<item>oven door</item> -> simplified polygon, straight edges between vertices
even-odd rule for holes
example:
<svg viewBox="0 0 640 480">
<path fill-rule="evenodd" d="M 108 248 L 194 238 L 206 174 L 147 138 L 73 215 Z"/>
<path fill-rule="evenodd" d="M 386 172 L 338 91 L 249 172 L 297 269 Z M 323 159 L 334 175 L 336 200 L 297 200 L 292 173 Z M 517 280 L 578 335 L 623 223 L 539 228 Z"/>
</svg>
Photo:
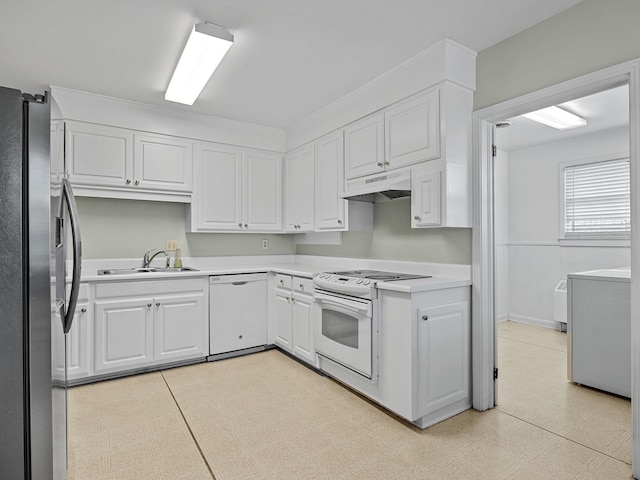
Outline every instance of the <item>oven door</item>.
<svg viewBox="0 0 640 480">
<path fill-rule="evenodd" d="M 315 332 L 314 337 L 316 352 L 320 355 L 330 359 L 370 379 L 378 375 L 373 366 L 374 354 L 373 343 L 376 330 L 373 324 L 373 301 L 365 299 L 361 299 L 323 292 L 316 291 L 313 298 L 321 310 L 320 321 L 315 322 Z"/>
</svg>

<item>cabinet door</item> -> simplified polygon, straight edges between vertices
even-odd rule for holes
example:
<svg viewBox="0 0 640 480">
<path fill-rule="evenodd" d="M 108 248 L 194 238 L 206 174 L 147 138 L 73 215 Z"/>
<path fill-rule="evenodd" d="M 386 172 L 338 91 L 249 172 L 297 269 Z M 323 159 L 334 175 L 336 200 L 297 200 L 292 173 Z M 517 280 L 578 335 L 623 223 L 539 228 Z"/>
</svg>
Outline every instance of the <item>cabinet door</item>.
<svg viewBox="0 0 640 480">
<path fill-rule="evenodd" d="M 120 187 L 125 187 L 133 183 L 133 134 L 127 130 L 113 127 L 75 122 L 65 122 L 66 131 L 65 160 L 65 170 L 70 181 L 75 184 Z"/>
<path fill-rule="evenodd" d="M 244 175 L 245 185 L 244 192 L 243 229 L 253 231 L 282 231 L 282 156 L 275 154 L 249 150 L 244 152 Z"/>
<path fill-rule="evenodd" d="M 346 178 L 351 179 L 374 173 L 378 173 L 385 170 L 384 159 L 384 115 L 380 113 L 365 118 L 346 127 L 344 131 L 344 147 Z"/>
<path fill-rule="evenodd" d="M 412 194 L 411 205 L 412 227 L 438 226 L 441 225 L 442 212 L 441 199 L 441 191 L 442 173 L 438 171 L 416 173 L 412 179 Z"/>
<path fill-rule="evenodd" d="M 290 352 L 293 352 L 292 341 L 292 307 L 291 303 L 292 299 L 292 292 L 289 290 L 285 290 L 277 288 L 274 291 L 275 298 L 274 313 L 276 317 L 276 331 L 275 342 L 277 345 Z"/>
<path fill-rule="evenodd" d="M 193 229 L 197 231 L 236 230 L 242 230 L 242 157 L 240 148 L 210 143 L 196 145 L 195 154 L 195 174 L 194 197 L 192 207 L 192 216 L 195 216 L 195 225 Z"/>
<path fill-rule="evenodd" d="M 99 374 L 146 366 L 152 363 L 153 359 L 153 298 L 137 298 L 126 300 L 108 300 L 95 302 L 95 372 Z"/>
<path fill-rule="evenodd" d="M 205 320 L 204 297 L 202 293 L 188 295 L 172 296 L 158 296 L 154 298 L 154 361 L 159 362 L 174 361 L 183 359 L 203 357 L 207 354 L 204 347 L 205 330 L 204 325 Z"/>
<path fill-rule="evenodd" d="M 314 231 L 315 187 L 314 177 L 315 173 L 315 149 L 313 144 L 304 147 L 286 157 L 285 164 L 285 230 L 289 232 L 303 232 Z"/>
<path fill-rule="evenodd" d="M 91 345 L 90 338 L 90 325 L 91 317 L 88 303 L 77 303 L 76 310 L 72 326 L 66 337 L 67 375 L 67 380 L 72 380 L 88 376 L 90 372 L 90 349 Z M 59 379 L 64 378 L 64 369 L 65 341 L 62 331 L 62 326 L 59 314 L 53 315 L 52 332 L 52 360 L 54 372 L 54 377 Z"/>
<path fill-rule="evenodd" d="M 316 150 L 317 154 L 315 179 L 316 183 L 316 202 L 315 207 L 316 229 L 321 230 L 346 230 L 346 214 L 347 200 L 340 197 L 344 189 L 344 151 L 343 132 L 339 131 L 324 137 L 317 142 Z"/>
<path fill-rule="evenodd" d="M 385 159 L 387 163 L 387 169 L 397 168 L 406 165 L 440 157 L 439 138 L 440 134 L 439 123 L 439 93 L 438 89 L 413 97 L 390 108 L 385 111 Z"/>
<path fill-rule="evenodd" d="M 313 296 L 293 292 L 292 315 L 292 339 L 293 353 L 297 356 L 311 363 L 315 363 L 315 352 L 313 346 Z"/>
<path fill-rule="evenodd" d="M 470 364 L 469 305 L 468 301 L 418 309 L 418 354 L 419 358 L 418 373 L 419 416 L 423 416 L 458 401 L 468 397 L 470 388 Z"/>
<path fill-rule="evenodd" d="M 134 186 L 158 190 L 192 192 L 192 142 L 162 135 L 140 135 L 136 134 L 134 138 L 135 145 L 134 152 Z"/>
</svg>

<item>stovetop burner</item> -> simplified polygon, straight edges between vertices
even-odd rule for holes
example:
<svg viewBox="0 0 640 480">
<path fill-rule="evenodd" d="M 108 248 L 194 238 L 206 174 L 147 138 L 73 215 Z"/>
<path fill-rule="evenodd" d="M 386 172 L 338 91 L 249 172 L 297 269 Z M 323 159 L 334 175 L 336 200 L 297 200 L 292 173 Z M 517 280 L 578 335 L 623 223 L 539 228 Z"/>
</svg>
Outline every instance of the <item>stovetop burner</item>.
<svg viewBox="0 0 640 480">
<path fill-rule="evenodd" d="M 431 275 L 422 275 L 398 273 L 373 270 L 352 270 L 354 271 L 333 272 L 331 274 L 345 277 L 360 278 L 382 281 L 405 280 L 423 278 L 431 278 Z"/>
</svg>

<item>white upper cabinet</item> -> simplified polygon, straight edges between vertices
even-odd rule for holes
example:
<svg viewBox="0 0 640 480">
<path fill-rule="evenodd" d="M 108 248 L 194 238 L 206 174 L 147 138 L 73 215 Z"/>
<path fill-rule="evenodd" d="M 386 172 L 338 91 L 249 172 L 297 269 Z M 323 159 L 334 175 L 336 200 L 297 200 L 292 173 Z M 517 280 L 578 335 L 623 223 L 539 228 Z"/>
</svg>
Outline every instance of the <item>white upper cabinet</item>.
<svg viewBox="0 0 640 480">
<path fill-rule="evenodd" d="M 348 180 L 402 167 L 408 165 L 440 157 L 440 135 L 439 90 L 436 88 L 416 95 L 388 107 L 384 111 L 373 114 L 349 125 L 344 129 L 346 176 Z"/>
<path fill-rule="evenodd" d="M 194 196 L 191 207 L 191 230 L 195 232 L 220 231 L 282 231 L 282 157 L 278 154 L 254 150 L 247 150 L 232 146 L 203 142 L 196 144 L 194 159 Z"/>
<path fill-rule="evenodd" d="M 142 188 L 159 189 L 178 191 L 191 192 L 192 188 L 192 142 L 183 139 L 158 135 L 146 135 L 134 134 L 134 182 Z"/>
<path fill-rule="evenodd" d="M 385 167 L 384 152 L 384 115 L 381 113 L 376 113 L 349 125 L 344 130 L 344 155 L 346 178 L 351 179 L 379 172 L 384 171 Z"/>
<path fill-rule="evenodd" d="M 241 230 L 242 226 L 242 152 L 240 148 L 212 143 L 198 143 L 195 148 L 194 163 L 194 196 L 191 208 L 192 231 Z"/>
<path fill-rule="evenodd" d="M 64 171 L 71 182 L 77 187 L 75 191 L 77 195 L 152 200 L 164 200 L 186 202 L 190 200 L 192 172 L 192 141 L 169 136 L 150 134 L 116 127 L 71 121 L 65 121 L 64 126 L 65 139 L 63 155 Z"/>
<path fill-rule="evenodd" d="M 243 161 L 245 171 L 244 178 L 244 218 L 243 229 L 251 231 L 282 231 L 283 224 L 282 219 L 282 156 L 274 153 L 250 150 L 245 150 Z"/>
<path fill-rule="evenodd" d="M 384 113 L 385 123 L 385 164 L 388 169 L 399 167 L 440 157 L 439 138 L 440 133 L 439 122 L 439 90 L 435 89 L 410 98 L 386 109 Z"/>
<path fill-rule="evenodd" d="M 317 231 L 338 230 L 345 230 L 347 226 L 347 200 L 340 197 L 344 189 L 344 149 L 343 132 L 340 131 L 327 135 L 316 142 L 316 149 L 315 190 L 315 209 L 316 227 Z"/>
<path fill-rule="evenodd" d="M 285 232 L 296 233 L 314 231 L 315 225 L 314 217 L 315 201 L 315 184 L 314 180 L 315 168 L 315 151 L 314 144 L 310 144 L 288 154 L 285 158 Z"/>
<path fill-rule="evenodd" d="M 83 185 L 110 186 L 123 188 L 133 185 L 133 135 L 131 131 L 119 128 L 70 121 L 65 124 L 66 135 L 65 150 L 65 172 L 70 181 L 74 184 Z"/>
<path fill-rule="evenodd" d="M 440 226 L 442 222 L 441 187 L 442 176 L 440 171 L 427 171 L 415 174 L 412 179 L 412 201 L 411 205 L 412 223 L 412 227 Z"/>
</svg>

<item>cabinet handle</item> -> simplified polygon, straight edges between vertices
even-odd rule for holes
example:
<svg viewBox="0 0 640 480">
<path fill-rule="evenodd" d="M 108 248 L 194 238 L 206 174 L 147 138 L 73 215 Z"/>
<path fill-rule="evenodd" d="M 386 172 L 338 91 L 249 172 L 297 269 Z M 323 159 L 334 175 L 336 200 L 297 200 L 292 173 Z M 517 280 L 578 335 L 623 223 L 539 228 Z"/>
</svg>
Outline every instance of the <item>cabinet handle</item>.
<svg viewBox="0 0 640 480">
<path fill-rule="evenodd" d="M 422 320 L 427 321 L 429 319 L 428 315 L 423 315 L 422 318 Z"/>
<path fill-rule="evenodd" d="M 151 308 L 152 306 L 151 302 L 150 304 L 149 302 L 147 305 L 148 308 Z"/>
<path fill-rule="evenodd" d="M 131 184 L 131 179 L 126 179 L 126 182 L 124 182 L 128 185 Z"/>
<path fill-rule="evenodd" d="M 86 308 L 82 308 L 81 311 L 82 313 L 86 313 L 87 309 Z"/>
<path fill-rule="evenodd" d="M 304 290 L 304 284 L 300 283 L 299 286 L 300 289 L 303 290 Z"/>
<path fill-rule="evenodd" d="M 415 217 L 414 215 L 414 220 L 419 221 L 421 220 L 421 217 L 417 215 Z"/>
<path fill-rule="evenodd" d="M 136 186 L 140 184 L 140 181 L 139 180 L 135 180 L 134 184 L 136 185 Z"/>
<path fill-rule="evenodd" d="M 242 227 L 242 223 L 239 223 L 238 226 L 241 227 Z"/>
<path fill-rule="evenodd" d="M 239 337 L 237 338 L 242 339 L 243 337 L 243 335 L 239 335 Z"/>
<path fill-rule="evenodd" d="M 160 302 L 156 302 L 156 306 L 159 307 L 160 306 Z"/>
<path fill-rule="evenodd" d="M 339 225 L 342 225 L 343 221 L 342 223 L 342 220 L 338 219 L 337 222 Z"/>
<path fill-rule="evenodd" d="M 382 167 L 383 165 L 383 163 L 381 162 L 377 162 L 377 166 Z"/>
<path fill-rule="evenodd" d="M 246 228 L 248 228 L 248 224 L 245 223 L 244 226 Z"/>
<path fill-rule="evenodd" d="M 284 285 L 284 283 L 283 279 L 280 279 L 279 283 L 280 281 L 280 285 Z"/>
<path fill-rule="evenodd" d="M 386 166 L 390 165 L 390 162 L 389 161 L 385 161 L 384 164 Z"/>
</svg>

